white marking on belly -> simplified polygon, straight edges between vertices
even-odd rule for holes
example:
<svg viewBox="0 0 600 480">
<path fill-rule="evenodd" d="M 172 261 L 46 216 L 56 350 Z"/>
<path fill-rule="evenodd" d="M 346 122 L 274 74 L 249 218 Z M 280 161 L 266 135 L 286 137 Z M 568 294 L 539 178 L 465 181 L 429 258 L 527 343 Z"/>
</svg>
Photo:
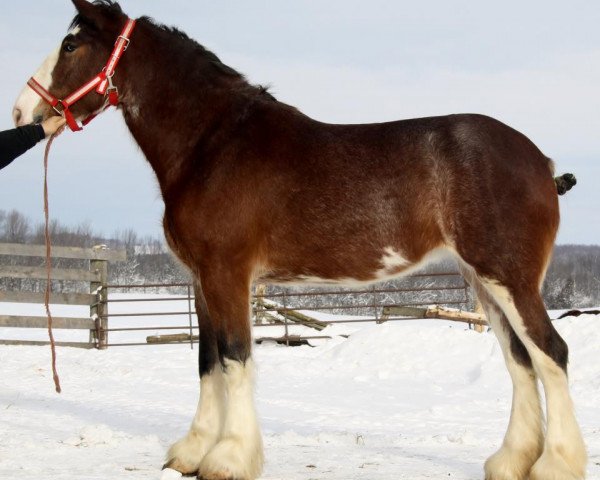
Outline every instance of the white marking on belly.
<svg viewBox="0 0 600 480">
<path fill-rule="evenodd" d="M 389 246 L 384 248 L 384 253 L 380 261 L 383 266 L 383 268 L 377 272 L 376 276 L 379 277 L 383 275 L 387 275 L 397 273 L 401 269 L 411 264 L 411 262 L 393 248 L 393 247 Z"/>
<path fill-rule="evenodd" d="M 377 282 L 389 280 L 411 274 L 426 264 L 436 261 L 447 259 L 453 252 L 445 246 L 441 246 L 427 253 L 420 261 L 413 263 L 406 259 L 391 247 L 386 247 L 380 260 L 380 264 L 382 267 L 375 271 L 366 279 L 359 279 L 348 276 L 332 278 L 327 278 L 314 275 L 303 275 L 291 276 L 283 275 L 279 280 L 275 277 L 268 279 L 268 272 L 261 272 L 264 276 L 258 275 L 258 282 L 291 285 L 339 285 L 352 287 L 368 285 Z"/>
</svg>

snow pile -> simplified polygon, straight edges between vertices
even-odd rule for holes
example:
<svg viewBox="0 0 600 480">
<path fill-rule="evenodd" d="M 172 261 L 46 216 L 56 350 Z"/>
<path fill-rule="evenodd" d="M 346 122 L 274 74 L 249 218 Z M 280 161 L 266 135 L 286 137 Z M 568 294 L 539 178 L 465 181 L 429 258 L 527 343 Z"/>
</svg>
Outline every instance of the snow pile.
<svg viewBox="0 0 600 480">
<path fill-rule="evenodd" d="M 266 460 L 264 480 L 393 479 L 417 480 L 434 478 L 481 479 L 483 462 L 501 443 L 510 411 L 511 386 L 497 342 L 491 333 L 478 334 L 460 325 L 429 321 L 391 323 L 361 327 L 347 338 L 336 337 L 315 347 L 288 348 L 268 343 L 255 348 L 258 369 L 257 404 L 265 436 Z M 0 347 L 0 420 L 0 478 L 23 479 L 172 479 L 180 477 L 174 472 L 160 473 L 163 456 L 170 443 L 185 433 L 195 410 L 198 392 L 196 352 L 183 345 L 113 348 L 103 352 L 61 348 L 57 353 L 64 394 L 54 394 L 49 367 L 49 350 L 44 347 Z M 590 458 L 588 479 L 600 479 L 600 363 L 598 359 L 600 324 L 597 317 L 585 315 L 554 323 L 571 347 L 570 381 Z"/>
</svg>

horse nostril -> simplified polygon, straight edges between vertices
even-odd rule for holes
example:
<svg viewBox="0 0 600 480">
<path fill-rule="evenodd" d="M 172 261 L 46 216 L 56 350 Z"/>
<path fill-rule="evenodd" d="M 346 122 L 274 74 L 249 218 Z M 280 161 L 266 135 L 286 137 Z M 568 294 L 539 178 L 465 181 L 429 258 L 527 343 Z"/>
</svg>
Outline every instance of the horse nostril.
<svg viewBox="0 0 600 480">
<path fill-rule="evenodd" d="M 13 111 L 13 117 L 14 123 L 17 127 L 22 117 L 22 113 L 20 109 L 16 108 L 14 108 Z"/>
</svg>

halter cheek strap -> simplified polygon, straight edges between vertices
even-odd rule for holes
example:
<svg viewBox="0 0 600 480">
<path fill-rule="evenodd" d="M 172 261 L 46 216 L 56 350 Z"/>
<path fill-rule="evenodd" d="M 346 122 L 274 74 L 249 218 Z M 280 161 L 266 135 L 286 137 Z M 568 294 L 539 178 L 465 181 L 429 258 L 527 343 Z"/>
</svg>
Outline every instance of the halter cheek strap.
<svg viewBox="0 0 600 480">
<path fill-rule="evenodd" d="M 136 19 L 128 19 L 121 34 L 118 37 L 113 50 L 106 65 L 101 72 L 78 89 L 62 100 L 54 96 L 32 77 L 28 80 L 27 85 L 39 95 L 44 101 L 52 106 L 54 110 L 65 118 L 69 127 L 73 131 L 79 131 L 83 129 L 77 123 L 70 109 L 71 106 L 94 90 L 99 94 L 105 97 L 104 105 L 100 109 L 83 120 L 83 125 L 86 125 L 101 112 L 111 106 L 117 106 L 119 102 L 118 88 L 113 85 L 112 79 L 119 61 L 130 42 L 130 37 L 136 23 Z"/>
</svg>

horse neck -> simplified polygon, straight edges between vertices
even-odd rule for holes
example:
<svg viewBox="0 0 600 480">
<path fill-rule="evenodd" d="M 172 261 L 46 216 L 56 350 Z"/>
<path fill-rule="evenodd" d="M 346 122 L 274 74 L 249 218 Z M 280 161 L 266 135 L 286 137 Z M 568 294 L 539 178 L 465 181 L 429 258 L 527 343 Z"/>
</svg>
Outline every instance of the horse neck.
<svg viewBox="0 0 600 480">
<path fill-rule="evenodd" d="M 128 127 L 156 174 L 164 197 L 189 173 L 188 168 L 192 156 L 195 165 L 200 163 L 209 143 L 216 138 L 219 129 L 227 128 L 227 120 L 234 117 L 236 108 L 240 102 L 235 93 L 235 86 L 245 82 L 242 76 L 221 73 L 206 60 L 190 53 L 178 55 L 178 51 L 166 48 L 164 38 L 159 38 L 147 27 L 136 32 L 137 37 L 128 53 L 127 62 L 124 66 L 122 105 L 124 117 Z M 189 57 L 193 57 L 199 65 L 190 66 Z"/>
</svg>

